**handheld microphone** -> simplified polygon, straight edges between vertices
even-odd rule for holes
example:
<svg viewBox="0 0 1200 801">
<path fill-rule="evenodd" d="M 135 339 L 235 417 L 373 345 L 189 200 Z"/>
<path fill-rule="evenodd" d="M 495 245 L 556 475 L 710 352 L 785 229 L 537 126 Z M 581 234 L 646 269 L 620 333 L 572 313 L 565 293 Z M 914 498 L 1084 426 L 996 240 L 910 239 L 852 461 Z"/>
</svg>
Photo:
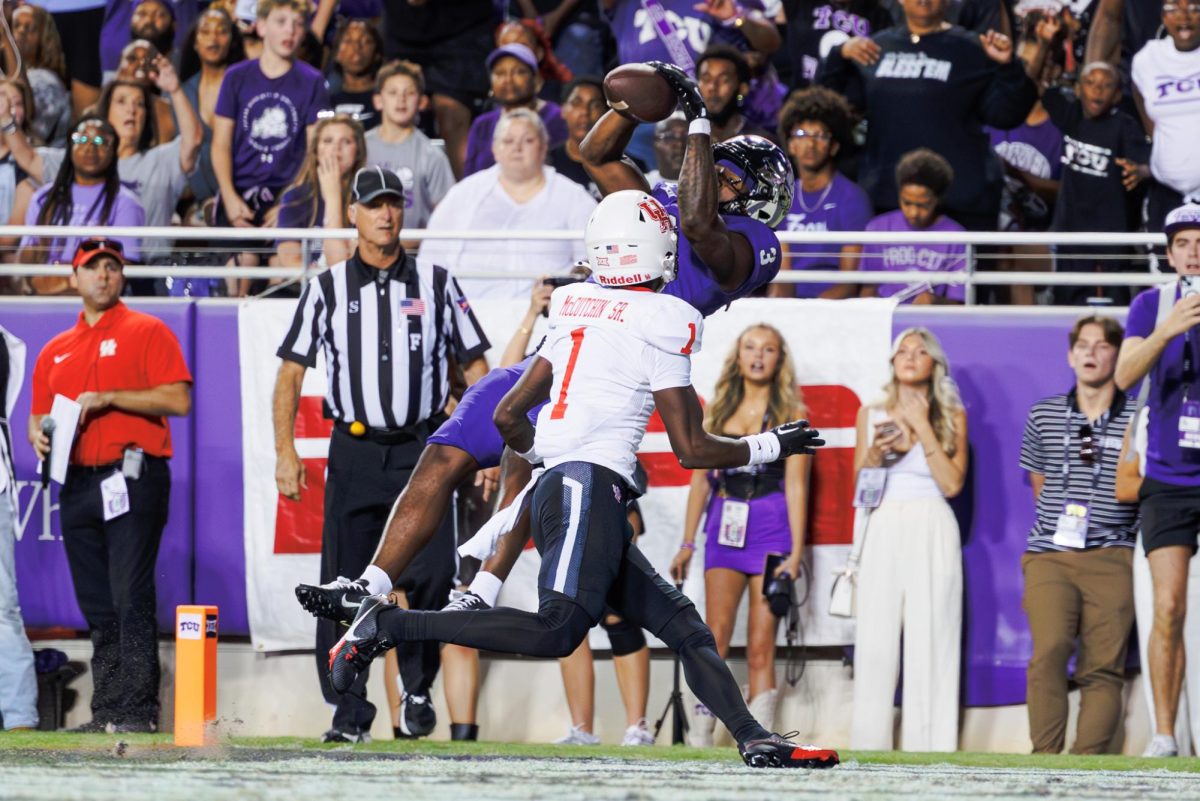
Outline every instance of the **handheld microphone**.
<svg viewBox="0 0 1200 801">
<path fill-rule="evenodd" d="M 50 466 L 51 460 L 50 453 L 47 453 L 41 464 L 41 485 L 43 489 L 48 488 L 50 477 Z M 56 421 L 51 417 L 47 416 L 42 419 L 40 426 L 41 431 L 52 443 L 53 433 L 56 427 Z"/>
</svg>

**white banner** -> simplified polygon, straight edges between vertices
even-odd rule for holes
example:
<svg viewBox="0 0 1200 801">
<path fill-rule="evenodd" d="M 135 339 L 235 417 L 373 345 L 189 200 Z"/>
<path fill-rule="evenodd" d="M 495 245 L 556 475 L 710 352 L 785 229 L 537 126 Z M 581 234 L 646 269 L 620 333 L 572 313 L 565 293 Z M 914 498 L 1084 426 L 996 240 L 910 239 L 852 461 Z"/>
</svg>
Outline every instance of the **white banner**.
<svg viewBox="0 0 1200 801">
<path fill-rule="evenodd" d="M 827 611 L 832 573 L 844 564 L 852 534 L 852 464 L 855 418 L 859 406 L 878 397 L 887 378 L 893 304 L 885 300 L 815 301 L 743 300 L 707 319 L 702 351 L 693 357 L 693 380 L 702 398 L 711 399 L 720 368 L 742 329 L 763 321 L 779 329 L 789 344 L 811 418 L 829 444 L 814 460 L 806 562 L 810 579 L 798 584 L 799 595 L 808 597 L 801 614 L 801 642 L 807 645 L 839 645 L 853 643 L 853 622 L 831 617 Z M 242 396 L 247 592 L 252 639 L 255 649 L 269 651 L 313 647 L 313 622 L 294 600 L 293 587 L 300 581 L 316 581 L 319 571 L 320 522 L 329 424 L 319 418 L 325 379 L 322 366 L 306 372 L 297 424 L 297 448 L 306 468 L 310 486 L 299 504 L 280 499 L 276 491 L 271 397 L 279 361 L 274 354 L 290 323 L 294 302 L 262 301 L 245 304 L 239 314 Z M 644 442 L 641 456 L 651 477 L 650 490 L 641 502 L 647 533 L 638 544 L 664 576 L 681 540 L 689 474 L 678 466 L 656 417 Z M 494 365 L 524 312 L 524 304 L 501 301 L 471 304 L 494 346 L 488 357 Z M 500 597 L 504 605 L 536 610 L 537 553 L 525 552 Z M 703 529 L 684 590 L 703 611 Z M 732 638 L 735 646 L 745 645 L 744 611 Z M 591 642 L 597 648 L 608 647 L 603 631 L 597 628 Z M 536 345 L 541 333 L 539 324 L 530 345 Z"/>
</svg>

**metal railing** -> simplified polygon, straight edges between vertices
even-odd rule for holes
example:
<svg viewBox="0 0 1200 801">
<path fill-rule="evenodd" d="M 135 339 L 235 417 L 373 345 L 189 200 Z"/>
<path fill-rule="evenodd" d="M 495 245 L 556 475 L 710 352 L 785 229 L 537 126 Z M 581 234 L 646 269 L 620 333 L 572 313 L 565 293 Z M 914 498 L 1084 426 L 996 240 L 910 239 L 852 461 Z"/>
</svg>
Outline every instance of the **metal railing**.
<svg viewBox="0 0 1200 801">
<path fill-rule="evenodd" d="M 781 270 L 774 283 L 788 284 L 890 284 L 965 285 L 968 303 L 972 303 L 977 286 L 1150 286 L 1169 280 L 1170 275 L 1152 270 L 1094 273 L 1021 270 L 979 270 L 979 266 L 1002 257 L 1014 263 L 1051 258 L 1051 248 L 1104 248 L 1087 257 L 1095 260 L 1144 261 L 1153 266 L 1150 249 L 1165 247 L 1165 235 L 1143 233 L 855 232 L 778 232 L 782 244 L 791 246 L 789 258 L 817 255 L 833 260 L 837 253 L 803 251 L 805 246 L 832 245 L 961 245 L 967 268 L 961 272 L 801 270 Z M 132 278 L 270 279 L 292 282 L 311 276 L 321 269 L 312 261 L 313 245 L 323 240 L 351 240 L 357 237 L 354 229 L 214 228 L 190 227 L 0 226 L 0 238 L 38 237 L 55 239 L 78 238 L 102 235 L 119 238 L 157 238 L 175 241 L 175 251 L 188 251 L 187 242 L 218 243 L 189 251 L 229 254 L 242 251 L 233 243 L 248 242 L 247 251 L 269 256 L 276 249 L 261 247 L 264 241 L 300 241 L 302 267 L 250 267 L 160 263 L 128 266 L 125 273 Z M 582 241 L 582 231 L 544 230 L 449 230 L 403 229 L 401 240 Z M 0 264 L 0 277 L 63 276 L 71 273 L 69 265 L 24 264 Z M 499 274 L 477 271 L 455 271 L 460 279 L 531 280 L 541 275 L 538 270 Z M 998 250 L 1019 246 L 1040 246 L 1049 249 L 1041 253 L 1016 253 Z M 1060 260 L 1072 258 L 1070 253 L 1057 255 Z"/>
</svg>

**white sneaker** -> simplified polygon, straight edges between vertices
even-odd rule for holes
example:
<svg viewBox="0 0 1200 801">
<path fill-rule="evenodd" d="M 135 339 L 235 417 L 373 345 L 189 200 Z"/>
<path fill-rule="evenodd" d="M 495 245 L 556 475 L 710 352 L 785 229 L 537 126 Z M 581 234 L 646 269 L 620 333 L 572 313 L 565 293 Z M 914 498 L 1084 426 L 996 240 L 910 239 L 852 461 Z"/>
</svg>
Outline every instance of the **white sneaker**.
<svg viewBox="0 0 1200 801">
<path fill-rule="evenodd" d="M 1142 757 L 1157 758 L 1178 757 L 1178 748 L 1174 737 L 1167 735 L 1156 735 L 1152 739 L 1143 753 Z"/>
<path fill-rule="evenodd" d="M 687 737 L 689 745 L 693 747 L 712 747 L 716 720 L 711 711 L 703 704 L 697 703 L 693 709 L 693 713 L 689 722 L 689 727 Z"/>
<path fill-rule="evenodd" d="M 554 741 L 554 744 L 565 745 L 579 745 L 592 746 L 600 744 L 600 738 L 597 736 L 583 729 L 582 725 L 574 725 L 565 736 Z"/>
<path fill-rule="evenodd" d="M 622 746 L 651 746 L 655 744 L 654 734 L 649 730 L 644 718 L 633 725 L 628 727 L 625 731 L 622 742 Z"/>
</svg>

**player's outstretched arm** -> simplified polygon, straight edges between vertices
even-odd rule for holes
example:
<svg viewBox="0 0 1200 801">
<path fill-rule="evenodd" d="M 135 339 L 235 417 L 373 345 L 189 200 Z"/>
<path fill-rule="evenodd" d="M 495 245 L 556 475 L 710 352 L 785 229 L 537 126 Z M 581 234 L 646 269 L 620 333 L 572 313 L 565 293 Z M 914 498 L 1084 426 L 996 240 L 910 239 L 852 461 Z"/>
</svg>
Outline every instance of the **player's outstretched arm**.
<svg viewBox="0 0 1200 801">
<path fill-rule="evenodd" d="M 620 190 L 636 190 L 649 192 L 651 188 L 642 172 L 624 154 L 638 124 L 610 109 L 594 125 L 579 146 L 584 167 L 604 196 Z"/>
<path fill-rule="evenodd" d="M 750 243 L 742 236 L 728 230 L 719 214 L 720 188 L 713 160 L 711 135 L 707 132 L 708 112 L 694 82 L 676 66 L 659 62 L 649 62 L 676 92 L 680 106 L 689 122 L 689 132 L 678 187 L 679 222 L 680 232 L 726 292 L 733 292 L 743 285 L 753 272 L 754 255 Z"/>
<path fill-rule="evenodd" d="M 806 421 L 795 421 L 763 433 L 737 439 L 715 436 L 703 430 L 703 412 L 694 388 L 687 385 L 653 392 L 659 413 L 665 425 L 672 448 L 683 467 L 690 469 L 726 468 L 771 462 L 785 456 L 803 453 L 812 454 L 816 448 L 824 444 L 816 430 L 809 428 Z"/>
<path fill-rule="evenodd" d="M 522 375 L 515 386 L 502 398 L 493 416 L 493 421 L 507 445 L 528 461 L 536 461 L 532 453 L 534 442 L 534 428 L 528 419 L 528 412 L 548 397 L 553 377 L 551 363 L 542 357 L 535 357 L 530 366 Z"/>
</svg>

